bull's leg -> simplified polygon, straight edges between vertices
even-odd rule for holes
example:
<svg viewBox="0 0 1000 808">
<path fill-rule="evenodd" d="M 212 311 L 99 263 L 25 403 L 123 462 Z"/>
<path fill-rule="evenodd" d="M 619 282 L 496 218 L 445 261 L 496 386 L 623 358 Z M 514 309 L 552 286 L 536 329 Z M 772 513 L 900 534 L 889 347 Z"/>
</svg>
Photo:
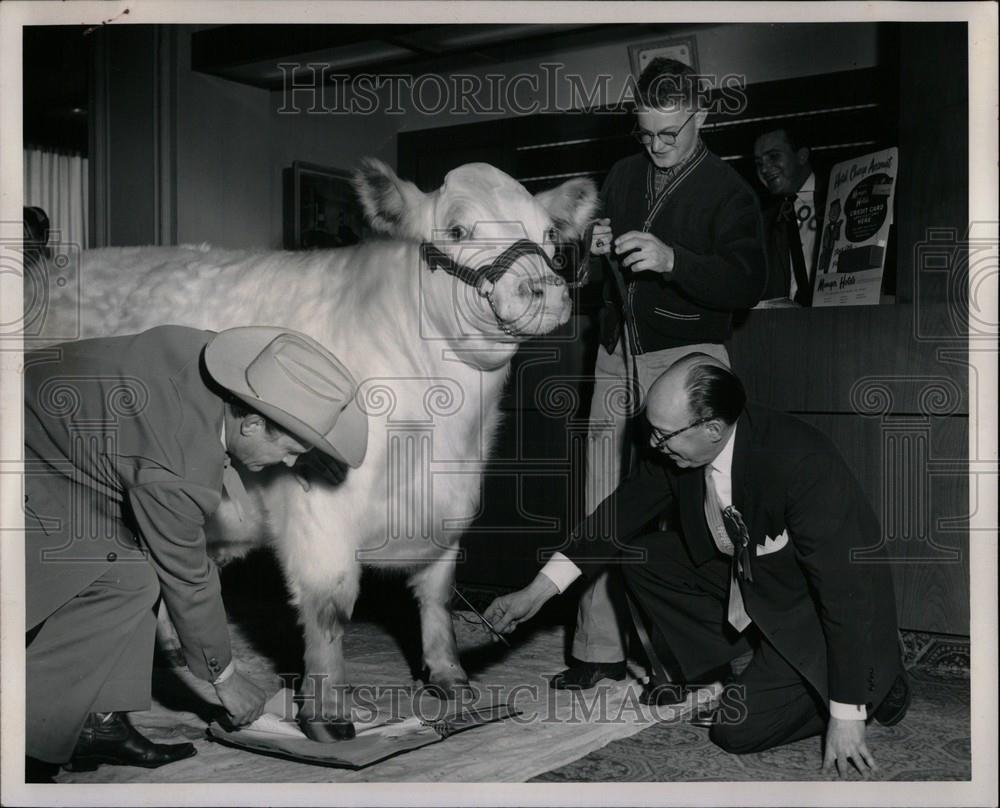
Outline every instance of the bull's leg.
<svg viewBox="0 0 1000 808">
<path fill-rule="evenodd" d="M 300 691 L 303 700 L 298 716 L 299 725 L 308 737 L 316 741 L 325 742 L 349 739 L 355 737 L 355 728 L 351 720 L 350 701 L 347 689 L 343 651 L 344 624 L 349 620 L 358 593 L 359 571 L 354 568 L 350 581 L 343 577 L 329 589 L 305 592 L 299 597 L 300 617 L 304 627 L 305 653 L 305 674 Z"/>
<path fill-rule="evenodd" d="M 186 659 L 183 653 L 180 641 L 162 598 L 158 606 L 156 629 L 156 642 L 164 664 L 169 668 L 185 668 L 187 664 Z"/>
<path fill-rule="evenodd" d="M 449 606 L 455 574 L 455 560 L 459 549 L 453 548 L 445 553 L 437 560 L 413 574 L 409 582 L 419 604 L 420 612 L 424 663 L 429 673 L 428 683 L 440 687 L 449 698 L 453 698 L 459 690 L 469 687 L 468 677 L 460 664 L 451 613 Z"/>
</svg>

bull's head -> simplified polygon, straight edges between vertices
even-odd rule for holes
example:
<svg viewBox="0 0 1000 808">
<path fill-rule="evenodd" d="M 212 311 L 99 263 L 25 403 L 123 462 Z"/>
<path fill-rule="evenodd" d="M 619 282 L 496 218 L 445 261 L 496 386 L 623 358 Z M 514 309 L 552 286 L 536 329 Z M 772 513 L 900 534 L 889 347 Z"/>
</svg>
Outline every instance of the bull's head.
<svg viewBox="0 0 1000 808">
<path fill-rule="evenodd" d="M 462 319 L 484 335 L 512 339 L 547 333 L 568 320 L 572 307 L 565 279 L 555 272 L 558 245 L 578 242 L 597 209 L 597 193 L 593 180 L 577 178 L 532 197 L 520 183 L 490 165 L 479 163 L 465 165 L 448 172 L 441 188 L 426 195 L 378 160 L 365 159 L 355 178 L 355 185 L 373 228 L 397 238 L 421 243 L 422 266 L 430 271 L 453 276 L 464 283 L 461 302 Z"/>
</svg>

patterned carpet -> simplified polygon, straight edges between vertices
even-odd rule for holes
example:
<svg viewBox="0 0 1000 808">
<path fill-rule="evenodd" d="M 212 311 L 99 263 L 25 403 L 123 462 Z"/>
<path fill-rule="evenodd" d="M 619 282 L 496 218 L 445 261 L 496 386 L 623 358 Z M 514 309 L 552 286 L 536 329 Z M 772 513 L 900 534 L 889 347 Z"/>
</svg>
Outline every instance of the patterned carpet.
<svg viewBox="0 0 1000 808">
<path fill-rule="evenodd" d="M 655 725 L 627 739 L 616 741 L 572 763 L 532 779 L 535 783 L 594 782 L 816 781 L 838 779 L 820 771 L 821 747 L 820 738 L 807 739 L 762 753 L 739 756 L 726 753 L 709 742 L 707 730 L 689 725 Z M 968 780 L 971 775 L 970 730 L 970 689 L 967 669 L 927 665 L 910 669 L 913 701 L 905 719 L 895 727 L 870 726 L 867 741 L 880 769 L 879 780 L 908 781 Z"/>
</svg>

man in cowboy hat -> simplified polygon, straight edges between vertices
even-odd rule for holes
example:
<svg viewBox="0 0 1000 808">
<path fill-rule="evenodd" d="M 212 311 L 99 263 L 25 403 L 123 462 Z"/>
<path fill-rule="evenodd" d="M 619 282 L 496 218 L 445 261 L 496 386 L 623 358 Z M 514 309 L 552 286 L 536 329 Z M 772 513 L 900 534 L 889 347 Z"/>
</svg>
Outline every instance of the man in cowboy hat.
<svg viewBox="0 0 1000 808">
<path fill-rule="evenodd" d="M 60 763 L 75 769 L 92 769 L 101 763 L 157 767 L 196 754 L 192 744 L 152 744 L 127 721 L 127 711 L 149 709 L 156 601 L 162 597 L 176 629 L 190 671 L 211 683 L 235 725 L 250 723 L 260 715 L 266 694 L 234 666 L 217 571 L 206 554 L 205 523 L 220 504 L 223 490 L 242 492 L 231 458 L 252 472 L 281 463 L 290 466 L 311 449 L 355 468 L 363 461 L 367 443 L 367 419 L 355 401 L 356 383 L 347 368 L 312 338 L 276 327 L 246 327 L 218 333 L 164 325 L 136 335 L 79 341 L 25 355 L 25 493 L 27 693 L 26 778 L 45 781 Z"/>
</svg>

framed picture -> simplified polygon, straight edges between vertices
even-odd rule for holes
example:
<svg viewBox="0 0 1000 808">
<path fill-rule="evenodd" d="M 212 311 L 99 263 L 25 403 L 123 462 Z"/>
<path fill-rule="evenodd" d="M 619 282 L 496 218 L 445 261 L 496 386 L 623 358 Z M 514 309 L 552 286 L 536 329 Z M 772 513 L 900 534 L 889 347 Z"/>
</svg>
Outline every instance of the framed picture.
<svg viewBox="0 0 1000 808">
<path fill-rule="evenodd" d="M 633 76 L 637 79 L 652 59 L 659 57 L 671 58 L 689 65 L 697 72 L 699 68 L 697 59 L 696 40 L 694 36 L 685 36 L 639 43 L 629 46 L 629 54 L 630 64 Z"/>
<path fill-rule="evenodd" d="M 284 186 L 283 210 L 284 226 L 284 247 L 291 250 L 342 247 L 357 243 L 368 234 L 361 207 L 347 172 L 297 160 L 283 172 Z"/>
</svg>

